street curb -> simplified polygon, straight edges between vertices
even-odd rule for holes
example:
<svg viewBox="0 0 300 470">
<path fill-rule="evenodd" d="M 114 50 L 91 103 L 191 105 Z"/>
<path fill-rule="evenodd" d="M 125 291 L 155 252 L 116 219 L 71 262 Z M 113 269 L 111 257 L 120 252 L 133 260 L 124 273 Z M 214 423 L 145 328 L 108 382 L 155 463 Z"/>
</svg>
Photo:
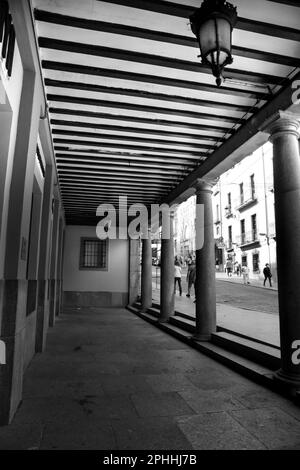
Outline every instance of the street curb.
<svg viewBox="0 0 300 470">
<path fill-rule="evenodd" d="M 259 288 L 265 290 L 271 290 L 277 292 L 278 292 L 278 289 L 272 287 L 268 287 L 260 286 L 253 284 L 252 285 L 250 280 L 250 286 L 253 287 Z M 242 283 L 240 283 L 221 278 L 216 278 L 216 280 L 227 282 L 232 284 L 244 286 L 244 284 Z"/>
</svg>

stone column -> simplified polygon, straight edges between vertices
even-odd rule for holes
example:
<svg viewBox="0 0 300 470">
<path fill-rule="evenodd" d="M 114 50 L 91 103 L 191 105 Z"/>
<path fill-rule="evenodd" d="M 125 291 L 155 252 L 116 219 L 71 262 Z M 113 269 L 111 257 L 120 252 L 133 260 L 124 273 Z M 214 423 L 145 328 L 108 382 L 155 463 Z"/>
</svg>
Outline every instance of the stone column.
<svg viewBox="0 0 300 470">
<path fill-rule="evenodd" d="M 216 297 L 215 274 L 215 260 L 212 205 L 212 189 L 213 185 L 203 180 L 198 179 L 196 185 L 196 280 L 195 284 L 196 300 L 196 327 L 195 334 L 193 338 L 198 341 L 210 341 L 212 333 L 216 332 Z"/>
<path fill-rule="evenodd" d="M 161 255 L 161 268 L 160 291 L 160 311 L 159 322 L 163 323 L 168 321 L 170 316 L 174 315 L 175 302 L 174 295 L 174 212 L 168 212 L 167 217 L 163 214 L 162 223 Z M 169 227 L 164 227 L 164 224 L 169 224 Z"/>
<path fill-rule="evenodd" d="M 51 165 L 46 165 L 46 169 L 43 196 L 42 219 L 40 234 L 40 251 L 38 273 L 38 296 L 36 334 L 36 352 L 43 352 L 46 344 L 46 337 L 49 321 L 49 261 L 51 241 L 51 234 L 50 230 L 52 217 L 52 208 L 51 210 L 53 189 L 54 170 Z"/>
<path fill-rule="evenodd" d="M 129 295 L 128 301 L 129 305 L 133 305 L 137 300 L 139 295 L 140 271 L 140 240 L 138 239 L 130 238 L 129 241 Z"/>
<path fill-rule="evenodd" d="M 57 279 L 56 275 L 57 273 L 58 251 L 59 224 L 60 210 L 60 203 L 59 199 L 54 199 L 53 216 L 52 239 L 51 253 L 50 262 L 50 269 L 49 290 L 50 288 L 49 297 L 49 326 L 52 327 L 55 325 L 55 313 L 56 307 L 57 287 Z"/>
<path fill-rule="evenodd" d="M 152 306 L 152 259 L 151 236 L 151 232 L 149 228 L 147 238 L 142 239 L 142 262 L 141 285 L 141 301 L 142 311 L 145 311 Z"/>
<path fill-rule="evenodd" d="M 283 382 L 292 390 L 300 389 L 300 290 L 299 286 L 300 272 L 300 167 L 299 144 L 298 140 L 300 136 L 300 117 L 292 113 L 279 111 L 277 115 L 269 122 L 264 130 L 270 133 L 270 139 L 273 144 L 273 159 L 276 233 L 278 278 L 279 313 L 280 323 L 281 358 L 281 368 L 274 376 Z"/>
<path fill-rule="evenodd" d="M 58 255 L 56 271 L 57 287 L 56 297 L 55 316 L 59 316 L 61 308 L 62 298 L 62 279 L 63 257 L 63 242 L 64 226 L 63 219 L 64 218 L 60 217 L 59 226 L 58 249 Z"/>
</svg>

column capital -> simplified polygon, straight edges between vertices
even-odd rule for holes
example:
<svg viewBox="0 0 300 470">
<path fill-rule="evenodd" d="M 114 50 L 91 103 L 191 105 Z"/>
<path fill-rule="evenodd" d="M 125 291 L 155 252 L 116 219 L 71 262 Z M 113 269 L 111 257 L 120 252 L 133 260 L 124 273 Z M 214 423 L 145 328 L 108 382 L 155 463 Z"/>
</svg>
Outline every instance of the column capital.
<svg viewBox="0 0 300 470">
<path fill-rule="evenodd" d="M 278 137 L 288 134 L 295 135 L 299 140 L 300 134 L 300 115 L 287 111 L 279 111 L 273 115 L 268 119 L 264 122 L 260 130 L 263 132 L 269 133 L 271 142 Z"/>
<path fill-rule="evenodd" d="M 195 194 L 198 194 L 202 192 L 207 192 L 212 193 L 213 191 L 213 187 L 216 183 L 216 180 L 206 179 L 198 178 L 193 185 L 196 191 L 195 190 Z"/>
</svg>

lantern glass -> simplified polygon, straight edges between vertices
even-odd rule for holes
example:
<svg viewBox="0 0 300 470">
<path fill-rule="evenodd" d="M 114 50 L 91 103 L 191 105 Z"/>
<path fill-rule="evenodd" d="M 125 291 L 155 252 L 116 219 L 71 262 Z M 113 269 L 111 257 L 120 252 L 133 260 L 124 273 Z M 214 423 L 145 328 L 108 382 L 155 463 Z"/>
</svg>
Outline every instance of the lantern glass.
<svg viewBox="0 0 300 470">
<path fill-rule="evenodd" d="M 199 34 L 199 40 L 202 58 L 207 60 L 210 64 L 217 64 L 222 67 L 222 66 L 230 55 L 231 47 L 231 26 L 228 20 L 224 18 L 212 18 L 200 25 Z"/>
</svg>

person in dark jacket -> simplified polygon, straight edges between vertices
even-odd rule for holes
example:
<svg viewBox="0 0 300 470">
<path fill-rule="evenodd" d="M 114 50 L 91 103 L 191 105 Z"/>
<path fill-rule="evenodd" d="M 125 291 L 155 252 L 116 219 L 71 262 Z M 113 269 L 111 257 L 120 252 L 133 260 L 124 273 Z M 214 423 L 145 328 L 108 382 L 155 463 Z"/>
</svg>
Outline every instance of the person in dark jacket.
<svg viewBox="0 0 300 470">
<path fill-rule="evenodd" d="M 194 290 L 195 288 L 196 270 L 196 266 L 194 261 L 192 261 L 188 268 L 187 277 L 188 287 L 188 291 L 186 295 L 188 297 L 190 297 L 191 289 L 194 284 Z"/>
<path fill-rule="evenodd" d="M 272 283 L 271 280 L 272 276 L 269 264 L 267 263 L 264 268 L 263 270 L 264 278 L 264 285 L 263 283 L 264 287 L 267 280 L 267 279 L 269 280 L 269 284 L 271 288 L 272 287 Z"/>
</svg>

